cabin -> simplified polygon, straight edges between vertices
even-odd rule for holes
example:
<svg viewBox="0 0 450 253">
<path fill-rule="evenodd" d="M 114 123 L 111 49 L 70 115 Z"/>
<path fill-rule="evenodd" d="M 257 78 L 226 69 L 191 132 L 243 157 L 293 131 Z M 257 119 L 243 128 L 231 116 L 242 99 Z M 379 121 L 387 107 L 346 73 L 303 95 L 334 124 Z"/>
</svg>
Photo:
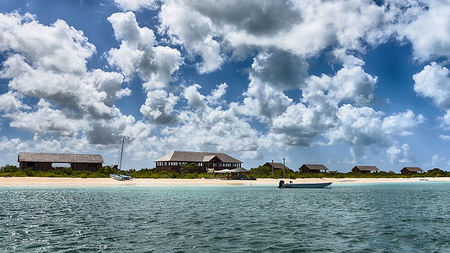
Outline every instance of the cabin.
<svg viewBox="0 0 450 253">
<path fill-rule="evenodd" d="M 403 167 L 405 168 L 401 169 L 401 173 L 402 175 L 417 174 L 418 172 L 422 173 L 424 171 L 419 167 Z"/>
<path fill-rule="evenodd" d="M 155 160 L 156 165 L 155 170 L 159 171 L 180 172 L 181 166 L 188 164 L 194 164 L 198 166 L 197 172 L 200 173 L 204 172 L 221 170 L 228 169 L 230 170 L 235 169 L 241 169 L 242 164 L 243 162 L 226 154 L 222 153 L 202 152 L 178 151 L 174 151 L 162 157 Z"/>
<path fill-rule="evenodd" d="M 321 164 L 304 164 L 299 168 L 299 172 L 304 173 L 322 173 L 320 172 L 326 173 L 328 169 L 325 165 Z"/>
<path fill-rule="evenodd" d="M 376 173 L 380 171 L 376 166 L 358 166 L 358 165 L 353 167 L 352 172 L 359 173 L 370 173 L 374 172 Z"/>
<path fill-rule="evenodd" d="M 272 168 L 275 170 L 280 170 L 284 169 L 286 171 L 292 171 L 291 169 L 286 166 L 282 163 L 272 162 L 266 162 L 263 166 L 267 167 Z"/>
<path fill-rule="evenodd" d="M 104 161 L 102 156 L 98 154 L 80 154 L 58 153 L 36 153 L 18 152 L 18 160 L 21 171 L 29 168 L 38 171 L 46 171 L 57 168 L 65 167 L 69 167 L 74 170 L 85 170 L 96 171 L 101 168 Z"/>
</svg>

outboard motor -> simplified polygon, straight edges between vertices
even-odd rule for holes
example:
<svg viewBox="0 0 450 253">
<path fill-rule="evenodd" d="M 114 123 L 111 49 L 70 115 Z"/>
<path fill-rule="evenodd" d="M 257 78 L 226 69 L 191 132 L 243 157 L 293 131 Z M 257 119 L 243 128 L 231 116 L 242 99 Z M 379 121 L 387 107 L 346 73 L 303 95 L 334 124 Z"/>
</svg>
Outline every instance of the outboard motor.
<svg viewBox="0 0 450 253">
<path fill-rule="evenodd" d="M 280 180 L 278 188 L 284 188 L 284 181 L 282 180 Z"/>
</svg>

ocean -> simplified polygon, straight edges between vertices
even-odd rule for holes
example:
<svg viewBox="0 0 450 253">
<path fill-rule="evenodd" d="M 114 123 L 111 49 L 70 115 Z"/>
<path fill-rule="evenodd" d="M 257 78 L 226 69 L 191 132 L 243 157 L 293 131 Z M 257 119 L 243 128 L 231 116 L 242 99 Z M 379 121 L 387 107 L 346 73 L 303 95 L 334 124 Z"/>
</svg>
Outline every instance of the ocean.
<svg viewBox="0 0 450 253">
<path fill-rule="evenodd" d="M 239 186 L 217 187 L 161 187 L 155 188 L 117 187 L 88 187 L 66 188 L 26 187 L 20 188 L 0 187 L 0 252 L 450 252 L 450 183 L 418 182 L 417 183 L 337 185 L 327 189 L 279 189 L 275 187 L 247 187 Z"/>
</svg>

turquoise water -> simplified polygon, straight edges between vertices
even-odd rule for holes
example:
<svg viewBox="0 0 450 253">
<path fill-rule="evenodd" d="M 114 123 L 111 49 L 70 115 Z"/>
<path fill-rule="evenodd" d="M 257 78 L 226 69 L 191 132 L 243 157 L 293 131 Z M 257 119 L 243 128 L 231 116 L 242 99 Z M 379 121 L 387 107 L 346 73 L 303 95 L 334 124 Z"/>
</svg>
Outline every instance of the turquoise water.
<svg viewBox="0 0 450 253">
<path fill-rule="evenodd" d="M 438 183 L 422 182 L 417 183 L 362 185 L 341 185 L 326 189 L 278 189 L 274 187 L 225 187 L 143 188 L 0 188 L 0 252 L 82 252 L 246 252 L 450 252 L 450 183 Z"/>
</svg>

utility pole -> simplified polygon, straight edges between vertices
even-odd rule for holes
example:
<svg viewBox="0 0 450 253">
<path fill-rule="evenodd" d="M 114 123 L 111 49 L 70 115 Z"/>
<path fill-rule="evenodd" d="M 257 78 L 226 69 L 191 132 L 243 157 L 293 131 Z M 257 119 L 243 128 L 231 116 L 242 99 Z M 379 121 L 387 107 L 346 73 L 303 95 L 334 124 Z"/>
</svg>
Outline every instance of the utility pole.
<svg viewBox="0 0 450 253">
<path fill-rule="evenodd" d="M 283 158 L 283 178 L 285 178 L 285 158 Z"/>
<path fill-rule="evenodd" d="M 272 172 L 272 178 L 274 175 L 274 170 L 273 165 L 274 161 L 273 159 L 271 164 Z"/>
</svg>

